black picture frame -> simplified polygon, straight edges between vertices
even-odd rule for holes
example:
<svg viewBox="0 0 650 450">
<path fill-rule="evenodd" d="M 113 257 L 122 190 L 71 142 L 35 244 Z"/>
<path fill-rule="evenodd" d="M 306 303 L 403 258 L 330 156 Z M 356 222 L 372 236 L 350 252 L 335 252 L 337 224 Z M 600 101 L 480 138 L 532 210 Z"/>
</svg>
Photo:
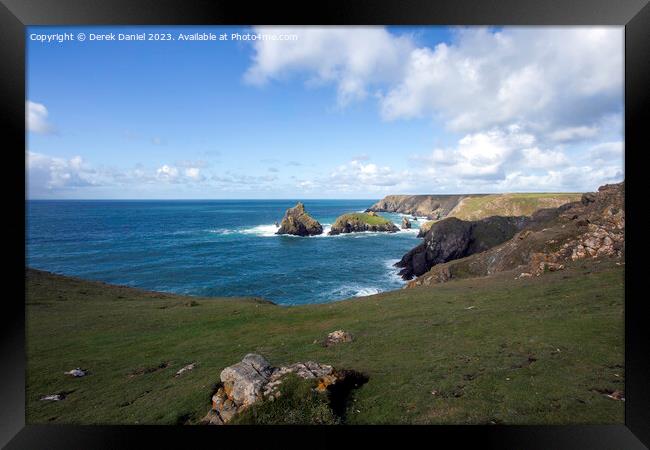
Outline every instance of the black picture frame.
<svg viewBox="0 0 650 450">
<path fill-rule="evenodd" d="M 0 384 L 0 444 L 12 448 L 113 448 L 141 446 L 164 448 L 194 445 L 195 438 L 208 445 L 254 444 L 276 447 L 298 444 L 320 447 L 346 445 L 348 438 L 362 438 L 366 447 L 372 439 L 384 443 L 414 445 L 419 438 L 426 445 L 454 446 L 471 445 L 490 448 L 573 449 L 641 449 L 650 444 L 650 353 L 643 281 L 643 257 L 646 253 L 642 218 L 645 181 L 640 157 L 647 148 L 644 141 L 650 95 L 650 7 L 647 0 L 492 0 L 338 0 L 315 3 L 302 1 L 260 2 L 253 4 L 232 0 L 0 0 L 1 113 L 6 154 L 11 158 L 2 180 L 5 204 L 13 210 L 2 218 L 9 235 L 25 229 L 24 165 L 25 131 L 25 27 L 29 25 L 146 25 L 150 24 L 221 25 L 277 24 L 286 25 L 625 25 L 625 164 L 626 178 L 625 375 L 625 425 L 555 426 L 456 426 L 299 428 L 273 427 L 246 428 L 238 427 L 82 426 L 25 425 L 25 334 L 24 289 L 25 251 L 23 239 L 12 239 L 4 254 L 6 282 L 12 289 L 4 291 L 1 333 L 2 380 Z"/>
</svg>

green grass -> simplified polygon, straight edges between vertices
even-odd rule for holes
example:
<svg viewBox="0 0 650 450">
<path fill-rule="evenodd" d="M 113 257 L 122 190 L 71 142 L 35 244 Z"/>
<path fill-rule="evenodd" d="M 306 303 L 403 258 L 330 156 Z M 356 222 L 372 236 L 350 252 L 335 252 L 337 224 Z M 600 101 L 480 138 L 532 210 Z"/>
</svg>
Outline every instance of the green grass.
<svg viewBox="0 0 650 450">
<path fill-rule="evenodd" d="M 459 205 L 451 211 L 449 215 L 464 220 L 476 220 L 487 217 L 496 215 L 503 216 L 517 216 L 524 215 L 529 216 L 538 209 L 544 208 L 557 207 L 563 204 L 580 200 L 582 194 L 578 193 L 512 193 L 510 194 L 494 194 L 463 199 Z"/>
<path fill-rule="evenodd" d="M 335 415 L 329 404 L 326 393 L 315 391 L 316 384 L 315 380 L 303 380 L 292 373 L 284 378 L 279 390 L 282 395 L 276 399 L 268 399 L 253 405 L 241 414 L 236 415 L 230 423 L 240 425 L 328 425 L 340 424 L 340 420 Z"/>
<path fill-rule="evenodd" d="M 391 221 L 383 217 L 378 215 L 374 216 L 366 213 L 348 213 L 350 214 L 345 214 L 339 217 L 336 221 L 357 221 L 365 223 L 369 225 L 379 225 L 390 224 Z"/>
<path fill-rule="evenodd" d="M 344 422 L 351 424 L 384 423 L 560 424 L 573 423 L 623 423 L 623 402 L 609 399 L 597 391 L 623 389 L 623 267 L 607 261 L 582 263 L 536 278 L 514 280 L 513 273 L 487 278 L 454 281 L 431 288 L 405 289 L 363 298 L 320 305 L 281 307 L 250 299 L 192 298 L 141 291 L 29 271 L 27 278 L 27 393 L 27 423 L 128 424 L 198 423 L 210 408 L 210 398 L 222 368 L 240 361 L 247 352 L 259 352 L 275 365 L 311 360 L 361 372 L 368 377 L 368 382 L 353 392 Z M 314 343 L 336 328 L 353 332 L 356 341 L 326 348 Z M 277 421 L 277 407 L 259 407 L 257 421 Z M 314 397 L 304 414 L 328 418 Z M 62 373 L 76 367 L 88 368 L 91 373 L 83 378 L 69 378 Z M 38 401 L 42 395 L 68 391 L 67 399 L 57 402 Z M 177 370 L 193 361 L 199 364 L 194 370 L 174 378 Z"/>
</svg>

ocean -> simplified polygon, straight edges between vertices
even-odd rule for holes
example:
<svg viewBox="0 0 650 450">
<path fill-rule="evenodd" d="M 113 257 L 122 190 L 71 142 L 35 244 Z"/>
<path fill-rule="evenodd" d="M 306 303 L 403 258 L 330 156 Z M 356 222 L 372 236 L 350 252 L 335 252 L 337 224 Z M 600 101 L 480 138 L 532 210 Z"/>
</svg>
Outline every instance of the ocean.
<svg viewBox="0 0 650 450">
<path fill-rule="evenodd" d="M 60 274 L 157 291 L 198 296 L 261 297 L 282 305 L 324 303 L 352 297 L 359 297 L 401 288 L 403 283 L 392 265 L 422 240 L 416 237 L 418 225 L 425 221 L 412 222 L 414 228 L 396 233 L 358 233 L 334 236 L 326 236 L 331 224 L 340 214 L 361 211 L 373 204 L 373 200 L 304 200 L 307 212 L 324 226 L 324 235 L 311 237 L 277 236 L 274 221 L 280 222 L 286 209 L 295 205 L 296 200 L 249 200 L 99 201 L 71 200 L 67 201 L 29 200 L 27 204 L 26 251 L 27 266 Z M 380 213 L 400 226 L 402 214 Z"/>
</svg>

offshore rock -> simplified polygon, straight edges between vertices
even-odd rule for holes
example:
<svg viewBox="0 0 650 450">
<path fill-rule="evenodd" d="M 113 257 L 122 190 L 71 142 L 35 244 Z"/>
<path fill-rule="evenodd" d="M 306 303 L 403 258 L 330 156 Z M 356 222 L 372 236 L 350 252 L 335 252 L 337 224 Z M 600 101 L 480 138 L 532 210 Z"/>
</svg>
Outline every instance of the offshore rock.
<svg viewBox="0 0 650 450">
<path fill-rule="evenodd" d="M 298 202 L 295 207 L 287 209 L 279 227 L 276 233 L 280 235 L 284 234 L 302 236 L 310 236 L 322 234 L 323 230 L 321 224 L 306 213 L 303 203 Z"/>
</svg>

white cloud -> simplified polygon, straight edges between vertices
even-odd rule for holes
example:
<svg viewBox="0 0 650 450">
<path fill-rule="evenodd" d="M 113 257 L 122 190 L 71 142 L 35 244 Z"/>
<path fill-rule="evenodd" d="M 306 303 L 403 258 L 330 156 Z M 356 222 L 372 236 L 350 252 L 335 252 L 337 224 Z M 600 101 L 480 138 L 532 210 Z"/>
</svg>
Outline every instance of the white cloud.
<svg viewBox="0 0 650 450">
<path fill-rule="evenodd" d="M 548 134 L 551 140 L 560 142 L 585 139 L 593 137 L 597 135 L 599 131 L 598 127 L 592 126 L 579 126 L 575 127 L 560 128 Z"/>
<path fill-rule="evenodd" d="M 252 65 L 245 74 L 244 80 L 255 85 L 263 85 L 269 81 L 289 78 L 294 71 L 307 75 L 307 84 L 318 85 L 331 82 L 336 84 L 338 101 L 342 105 L 366 97 L 370 86 L 380 82 L 389 82 L 399 79 L 404 64 L 413 46 L 411 39 L 407 37 L 396 37 L 381 27 L 256 27 L 255 32 L 266 33 L 297 34 L 299 39 L 292 41 L 255 41 Z"/>
<path fill-rule="evenodd" d="M 337 87 L 339 105 L 366 98 L 372 88 L 381 117 L 387 121 L 428 117 L 459 136 L 455 145 L 435 149 L 428 155 L 415 155 L 415 166 L 407 172 L 398 172 L 388 167 L 356 160 L 337 168 L 329 178 L 329 182 L 346 190 L 390 186 L 394 189 L 417 189 L 426 192 L 494 191 L 519 188 L 528 181 L 528 189 L 565 188 L 593 189 L 598 185 L 624 175 L 622 166 L 614 161 L 619 150 L 612 142 L 622 141 L 623 71 L 623 27 L 507 27 L 497 30 L 481 27 L 455 28 L 452 41 L 431 47 L 418 44 L 415 35 L 399 35 L 380 28 L 356 28 L 353 34 L 336 27 L 283 29 L 300 35 L 296 42 L 256 42 L 252 62 L 245 79 L 255 85 L 300 75 L 310 84 L 330 83 Z"/>
<path fill-rule="evenodd" d="M 327 183 L 330 187 L 345 190 L 355 189 L 360 190 L 381 186 L 383 187 L 394 186 L 400 183 L 401 176 L 388 166 L 379 166 L 373 163 L 364 163 L 355 159 L 346 164 L 339 165 L 334 171 L 330 173 Z"/>
<path fill-rule="evenodd" d="M 93 169 L 86 164 L 80 156 L 76 156 L 70 159 L 51 157 L 43 154 L 27 151 L 26 156 L 27 184 L 30 191 L 38 193 L 67 188 L 94 186 L 101 184 L 104 177 L 103 174 Z"/>
<path fill-rule="evenodd" d="M 589 154 L 592 158 L 597 159 L 622 159 L 624 156 L 624 143 L 621 141 L 615 141 L 613 142 L 605 142 L 594 146 L 589 150 Z"/>
<path fill-rule="evenodd" d="M 197 180 L 201 179 L 200 169 L 195 167 L 192 167 L 185 169 L 184 174 L 185 172 L 185 176 L 193 180 Z"/>
<path fill-rule="evenodd" d="M 569 160 L 564 153 L 560 151 L 550 150 L 543 151 L 536 147 L 522 149 L 523 161 L 524 159 L 523 165 L 526 167 L 541 169 L 557 169 L 568 164 Z"/>
<path fill-rule="evenodd" d="M 49 113 L 47 108 L 43 104 L 34 102 L 28 100 L 26 103 L 26 127 L 28 131 L 41 134 L 45 134 L 53 132 L 54 128 L 48 121 L 48 117 Z"/>
<path fill-rule="evenodd" d="M 434 48 L 419 48 L 411 53 L 404 78 L 398 85 L 390 87 L 380 101 L 382 115 L 388 120 L 429 115 L 440 117 L 450 129 L 458 131 L 474 131 L 494 126 L 503 126 L 513 122 L 525 124 L 531 123 L 540 129 L 548 128 L 556 137 L 563 138 L 568 132 L 557 134 L 557 125 L 574 128 L 568 135 L 584 133 L 596 119 L 621 107 L 623 74 L 623 28 L 569 27 L 560 28 L 538 27 L 523 28 L 507 28 L 496 33 L 484 28 L 470 28 L 459 30 L 454 44 L 440 44 Z"/>
<path fill-rule="evenodd" d="M 171 181 L 175 180 L 178 176 L 178 170 L 176 167 L 165 164 L 158 168 L 156 172 L 158 178 L 165 180 Z"/>
</svg>

